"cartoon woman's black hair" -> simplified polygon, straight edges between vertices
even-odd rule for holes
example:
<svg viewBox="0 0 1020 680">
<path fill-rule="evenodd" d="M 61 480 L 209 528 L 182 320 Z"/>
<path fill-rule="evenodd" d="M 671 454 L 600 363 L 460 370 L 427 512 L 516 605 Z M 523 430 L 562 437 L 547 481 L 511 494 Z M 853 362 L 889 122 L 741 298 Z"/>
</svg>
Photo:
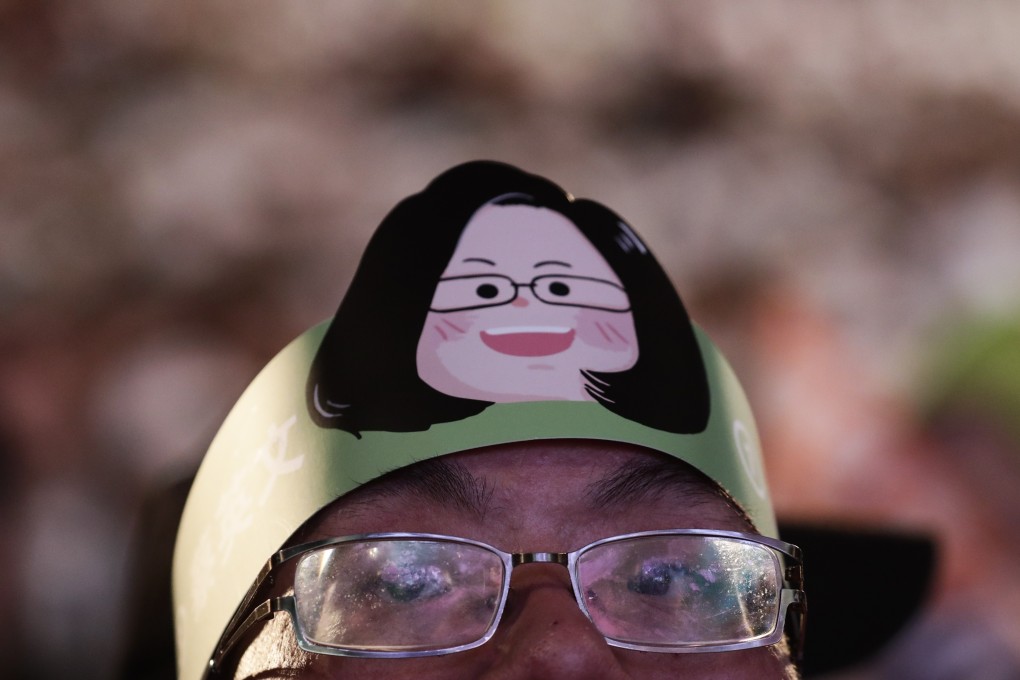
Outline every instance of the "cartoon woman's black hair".
<svg viewBox="0 0 1020 680">
<path fill-rule="evenodd" d="M 322 427 L 342 429 L 359 436 L 362 431 L 422 431 L 437 423 L 456 421 L 479 413 L 493 402 L 451 396 L 433 389 L 418 376 L 416 350 L 436 285 L 453 253 L 464 227 L 477 210 L 487 204 L 528 204 L 554 210 L 573 222 L 613 268 L 630 297 L 639 357 L 632 368 L 618 373 L 584 371 L 587 393 L 609 410 L 641 424 L 674 433 L 694 433 L 704 430 L 709 417 L 709 393 L 704 365 L 686 310 L 664 271 L 636 234 L 611 210 L 591 200 L 574 200 L 555 184 L 506 164 L 478 160 L 455 167 L 436 178 L 425 190 L 402 201 L 386 216 L 369 243 L 359 267 L 312 364 L 306 393 L 312 419 Z"/>
</svg>

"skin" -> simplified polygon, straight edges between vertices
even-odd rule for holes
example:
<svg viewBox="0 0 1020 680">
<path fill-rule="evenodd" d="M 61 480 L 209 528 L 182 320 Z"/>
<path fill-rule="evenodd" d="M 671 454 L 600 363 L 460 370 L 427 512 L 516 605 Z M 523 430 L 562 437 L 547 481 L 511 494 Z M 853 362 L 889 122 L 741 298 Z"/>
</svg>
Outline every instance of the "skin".
<svg viewBox="0 0 1020 680">
<path fill-rule="evenodd" d="M 366 532 L 401 531 L 444 533 L 482 541 L 509 551 L 571 551 L 603 537 L 638 531 L 675 528 L 705 528 L 752 532 L 747 519 L 719 489 L 683 463 L 633 446 L 604 442 L 565 441 L 509 444 L 443 457 L 437 484 L 433 460 L 407 469 L 395 477 L 374 481 L 336 502 L 310 521 L 294 542 Z M 687 654 L 641 652 L 610 647 L 577 606 L 566 569 L 554 564 L 526 564 L 512 572 L 510 599 L 494 638 L 476 649 L 437 657 L 406 659 L 361 659 L 307 654 L 296 647 L 289 616 L 277 615 L 250 637 L 233 676 L 237 680 L 354 678 L 519 680 L 542 678 L 624 679 L 705 678 L 728 680 L 796 679 L 796 674 L 781 645 L 730 652 Z M 292 571 L 284 571 L 276 581 L 275 595 L 284 593 L 291 582 Z"/>
<path fill-rule="evenodd" d="M 417 367 L 423 380 L 437 390 L 454 396 L 498 402 L 545 400 L 590 400 L 581 371 L 619 372 L 633 367 L 639 352 L 632 313 L 547 304 L 535 297 L 529 288 L 522 287 L 513 303 L 472 310 L 428 313 L 417 349 Z M 517 283 L 527 283 L 541 275 L 565 275 L 589 277 L 622 285 L 610 266 L 574 224 L 555 211 L 523 205 L 499 206 L 482 207 L 468 222 L 442 278 L 494 274 L 507 276 Z M 492 342 L 486 343 L 484 335 L 528 328 L 536 332 L 535 337 L 567 337 L 566 346 L 553 339 L 549 348 L 533 356 L 520 356 L 495 349 Z M 512 334 L 497 336 L 512 340 Z"/>
</svg>

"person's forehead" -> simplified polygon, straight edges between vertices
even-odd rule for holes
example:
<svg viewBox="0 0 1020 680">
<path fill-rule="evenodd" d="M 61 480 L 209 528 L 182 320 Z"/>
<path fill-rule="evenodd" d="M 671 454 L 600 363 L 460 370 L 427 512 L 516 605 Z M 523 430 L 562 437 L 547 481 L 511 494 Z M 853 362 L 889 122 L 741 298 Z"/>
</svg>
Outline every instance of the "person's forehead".
<svg viewBox="0 0 1020 680">
<path fill-rule="evenodd" d="M 327 507 L 308 523 L 299 540 L 378 531 L 428 531 L 440 533 L 462 531 L 482 540 L 498 540 L 497 536 L 514 535 L 551 537 L 567 534 L 558 528 L 585 525 L 593 530 L 592 538 L 603 538 L 595 528 L 604 527 L 609 533 L 671 528 L 713 528 L 746 531 L 752 528 L 746 516 L 718 486 L 695 469 L 679 460 L 637 446 L 607 441 L 557 440 L 513 443 L 471 450 L 424 461 L 395 471 L 365 485 Z M 553 546 L 559 550 L 580 546 Z"/>
<path fill-rule="evenodd" d="M 445 274 L 460 273 L 461 268 L 471 265 L 478 268 L 478 259 L 490 260 L 498 269 L 536 273 L 567 273 L 575 268 L 578 274 L 616 279 L 615 273 L 577 226 L 565 216 L 551 209 L 525 205 L 487 205 L 478 210 L 467 223 L 461 234 Z"/>
</svg>

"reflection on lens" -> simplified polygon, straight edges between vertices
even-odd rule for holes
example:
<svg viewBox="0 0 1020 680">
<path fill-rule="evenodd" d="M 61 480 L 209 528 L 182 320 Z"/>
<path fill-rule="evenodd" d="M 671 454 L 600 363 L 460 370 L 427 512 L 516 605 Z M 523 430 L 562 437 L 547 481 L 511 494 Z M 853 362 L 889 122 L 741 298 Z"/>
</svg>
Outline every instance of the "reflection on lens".
<svg viewBox="0 0 1020 680">
<path fill-rule="evenodd" d="M 308 553 L 299 562 L 295 577 L 295 605 L 298 628 L 312 644 L 356 650 L 401 651 L 436 649 L 470 644 L 483 637 L 493 622 L 503 583 L 503 562 L 499 555 L 478 546 L 426 539 L 376 539 L 342 543 Z"/>
<path fill-rule="evenodd" d="M 654 646 L 725 644 L 752 640 L 770 635 L 777 625 L 781 586 L 780 563 L 769 549 L 753 542 L 723 537 L 681 535 L 671 536 L 660 535 L 626 539 L 598 545 L 582 554 L 577 565 L 579 584 L 586 608 L 595 625 L 605 636 L 624 643 Z"/>
</svg>

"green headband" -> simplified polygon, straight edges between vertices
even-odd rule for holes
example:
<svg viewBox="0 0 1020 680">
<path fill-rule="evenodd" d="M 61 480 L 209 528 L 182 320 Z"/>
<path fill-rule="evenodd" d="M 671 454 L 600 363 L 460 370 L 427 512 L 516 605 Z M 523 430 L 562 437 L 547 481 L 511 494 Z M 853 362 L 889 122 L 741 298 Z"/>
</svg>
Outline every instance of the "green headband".
<svg viewBox="0 0 1020 680">
<path fill-rule="evenodd" d="M 479 163 L 457 167 L 396 208 L 380 228 L 334 321 L 309 329 L 275 357 L 245 391 L 218 432 L 196 476 L 179 528 L 173 567 L 173 590 L 179 679 L 201 680 L 219 637 L 267 558 L 317 511 L 362 484 L 392 470 L 429 458 L 491 445 L 532 440 L 581 439 L 629 443 L 665 453 L 700 469 L 730 494 L 764 535 L 777 536 L 776 525 L 766 486 L 755 423 L 743 390 L 715 345 L 690 322 L 660 268 L 628 225 L 600 205 L 571 199 L 546 181 L 497 164 Z M 449 257 L 449 246 L 437 271 L 429 271 L 424 310 L 411 311 L 413 336 L 393 345 L 399 330 L 371 327 L 360 347 L 349 344 L 366 326 L 355 322 L 367 299 L 400 317 L 386 302 L 387 287 L 399 272 L 417 268 L 425 247 L 403 246 L 413 257 L 394 266 L 385 241 L 407 215 L 432 215 L 467 196 L 473 208 L 460 211 L 459 223 L 480 225 L 467 236 L 455 236 L 456 254 L 490 232 L 502 233 L 504 218 L 532 217 L 542 236 L 542 274 L 525 281 L 508 271 L 517 256 L 528 256 L 527 238 L 518 252 L 503 244 L 488 258 Z M 542 325 L 505 325 L 472 334 L 465 327 L 479 319 L 542 313 Z M 593 348 L 582 356 L 598 369 L 625 356 L 628 369 L 555 372 L 587 341 Z M 563 224 L 583 225 L 583 236 L 596 248 L 582 258 L 566 262 L 584 244 Z M 542 366 L 542 385 L 529 386 L 527 370 L 504 371 L 501 365 Z M 580 318 L 577 328 L 564 331 L 549 318 Z M 392 388 L 401 373 L 415 373 L 408 389 Z M 416 287 L 405 281 L 390 292 L 405 297 Z M 491 351 L 493 360 L 477 361 L 471 353 Z M 372 275 L 373 263 L 386 263 L 382 276 Z M 457 341 L 467 349 L 447 353 L 448 343 Z M 527 399 L 522 389 L 554 396 Z M 451 270 L 465 261 L 482 269 Z M 570 264 L 569 274 L 546 273 Z"/>
</svg>

